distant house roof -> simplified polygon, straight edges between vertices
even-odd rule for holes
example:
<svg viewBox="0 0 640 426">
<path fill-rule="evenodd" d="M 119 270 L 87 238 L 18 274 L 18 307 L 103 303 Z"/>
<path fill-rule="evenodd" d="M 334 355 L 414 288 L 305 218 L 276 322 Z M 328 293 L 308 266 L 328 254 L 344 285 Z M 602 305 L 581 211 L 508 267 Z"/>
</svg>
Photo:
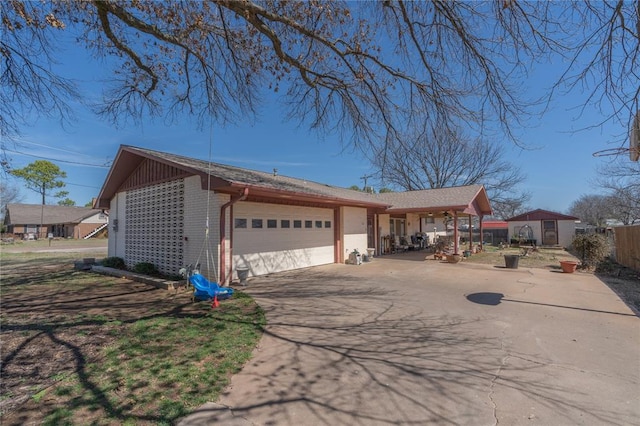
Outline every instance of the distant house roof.
<svg viewBox="0 0 640 426">
<path fill-rule="evenodd" d="M 96 207 L 109 208 L 110 201 L 116 193 L 129 185 L 128 180 L 137 169 L 143 167 L 145 161 L 153 161 L 175 168 L 173 176 L 185 176 L 200 175 L 202 187 L 233 195 L 241 193 L 247 187 L 249 191 L 248 201 L 258 201 L 279 199 L 285 202 L 294 200 L 311 203 L 356 206 L 371 208 L 381 211 L 396 212 L 426 211 L 426 205 L 433 212 L 454 210 L 471 214 L 491 214 L 491 208 L 484 187 L 480 185 L 475 185 L 438 189 L 392 193 L 372 194 L 277 174 L 246 169 L 138 147 L 122 145 L 116 157 L 98 197 Z"/>
<path fill-rule="evenodd" d="M 86 207 L 77 207 L 53 205 L 25 204 L 15 204 L 8 204 L 5 216 L 5 224 L 10 225 L 23 225 L 28 224 L 33 225 L 40 224 L 42 214 L 42 225 L 81 223 L 85 219 L 101 212 L 103 210 Z"/>
<path fill-rule="evenodd" d="M 508 223 L 505 221 L 491 220 L 487 220 L 482 223 L 484 229 L 508 229 Z"/>
<path fill-rule="evenodd" d="M 573 220 L 571 221 L 580 220 L 577 217 L 563 214 L 546 210 L 540 209 L 536 209 L 505 220 L 508 221 L 527 221 L 550 220 Z"/>
</svg>

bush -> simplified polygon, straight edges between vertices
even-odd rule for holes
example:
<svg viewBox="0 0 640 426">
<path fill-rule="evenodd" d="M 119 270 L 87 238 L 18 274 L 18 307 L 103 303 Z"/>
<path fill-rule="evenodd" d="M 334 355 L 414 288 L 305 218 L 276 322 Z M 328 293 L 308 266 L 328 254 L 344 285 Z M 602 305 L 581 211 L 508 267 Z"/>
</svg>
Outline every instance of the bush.
<svg viewBox="0 0 640 426">
<path fill-rule="evenodd" d="M 140 274 L 149 275 L 157 275 L 160 273 L 159 272 L 155 265 L 149 262 L 141 262 L 139 263 L 138 263 L 134 266 L 133 271 Z"/>
<path fill-rule="evenodd" d="M 605 237 L 599 234 L 580 234 L 573 237 L 572 246 L 577 256 L 581 259 L 582 267 L 587 268 L 594 268 L 601 262 L 609 256 L 610 252 L 608 243 Z"/>
<path fill-rule="evenodd" d="M 126 267 L 125 263 L 123 259 L 119 257 L 106 257 L 102 262 L 102 266 L 107 267 L 118 269 L 126 269 Z"/>
</svg>

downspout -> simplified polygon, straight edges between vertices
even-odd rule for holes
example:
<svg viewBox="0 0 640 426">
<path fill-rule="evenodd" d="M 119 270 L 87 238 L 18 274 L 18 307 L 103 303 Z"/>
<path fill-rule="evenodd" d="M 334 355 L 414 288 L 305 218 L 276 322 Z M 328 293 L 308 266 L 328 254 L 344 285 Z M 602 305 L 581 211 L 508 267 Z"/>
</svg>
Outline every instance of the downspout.
<svg viewBox="0 0 640 426">
<path fill-rule="evenodd" d="M 243 190 L 242 195 L 234 199 L 233 196 L 230 201 L 221 206 L 220 219 L 220 284 L 224 284 L 226 280 L 226 248 L 226 209 L 234 204 L 247 198 L 249 192 L 249 188 L 245 187 Z"/>
</svg>

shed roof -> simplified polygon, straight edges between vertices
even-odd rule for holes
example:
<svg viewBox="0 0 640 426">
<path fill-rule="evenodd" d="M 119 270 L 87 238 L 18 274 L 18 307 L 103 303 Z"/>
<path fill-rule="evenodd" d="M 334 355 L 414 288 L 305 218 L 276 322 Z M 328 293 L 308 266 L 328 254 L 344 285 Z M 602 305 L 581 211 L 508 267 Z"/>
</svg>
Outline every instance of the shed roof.
<svg viewBox="0 0 640 426">
<path fill-rule="evenodd" d="M 536 209 L 505 220 L 508 221 L 526 221 L 549 220 L 573 220 L 571 221 L 580 220 L 577 217 L 563 214 L 551 211 L 540 209 Z"/>
<path fill-rule="evenodd" d="M 29 224 L 31 225 L 40 224 L 42 214 L 43 225 L 62 224 L 73 224 L 82 222 L 85 219 L 96 214 L 101 213 L 101 209 L 95 209 L 87 207 L 48 205 L 12 203 L 7 205 L 7 213 L 5 216 L 5 223 L 8 225 L 24 225 Z"/>
</svg>

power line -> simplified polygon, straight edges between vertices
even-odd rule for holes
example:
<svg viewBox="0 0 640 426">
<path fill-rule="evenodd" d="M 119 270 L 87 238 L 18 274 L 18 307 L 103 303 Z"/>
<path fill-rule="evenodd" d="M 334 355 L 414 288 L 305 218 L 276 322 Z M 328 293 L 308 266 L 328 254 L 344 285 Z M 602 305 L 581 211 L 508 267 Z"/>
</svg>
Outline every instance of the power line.
<svg viewBox="0 0 640 426">
<path fill-rule="evenodd" d="M 23 152 L 7 149 L 5 147 L 4 151 L 18 154 L 41 159 L 57 162 L 86 166 L 90 167 L 103 168 L 110 168 L 110 165 L 102 165 L 87 163 L 56 159 L 48 157 L 40 156 L 32 154 L 28 154 Z"/>
<path fill-rule="evenodd" d="M 65 182 L 65 185 L 69 185 L 83 187 L 89 188 L 100 189 L 100 187 L 87 185 L 77 184 L 73 183 L 69 183 Z"/>
</svg>

